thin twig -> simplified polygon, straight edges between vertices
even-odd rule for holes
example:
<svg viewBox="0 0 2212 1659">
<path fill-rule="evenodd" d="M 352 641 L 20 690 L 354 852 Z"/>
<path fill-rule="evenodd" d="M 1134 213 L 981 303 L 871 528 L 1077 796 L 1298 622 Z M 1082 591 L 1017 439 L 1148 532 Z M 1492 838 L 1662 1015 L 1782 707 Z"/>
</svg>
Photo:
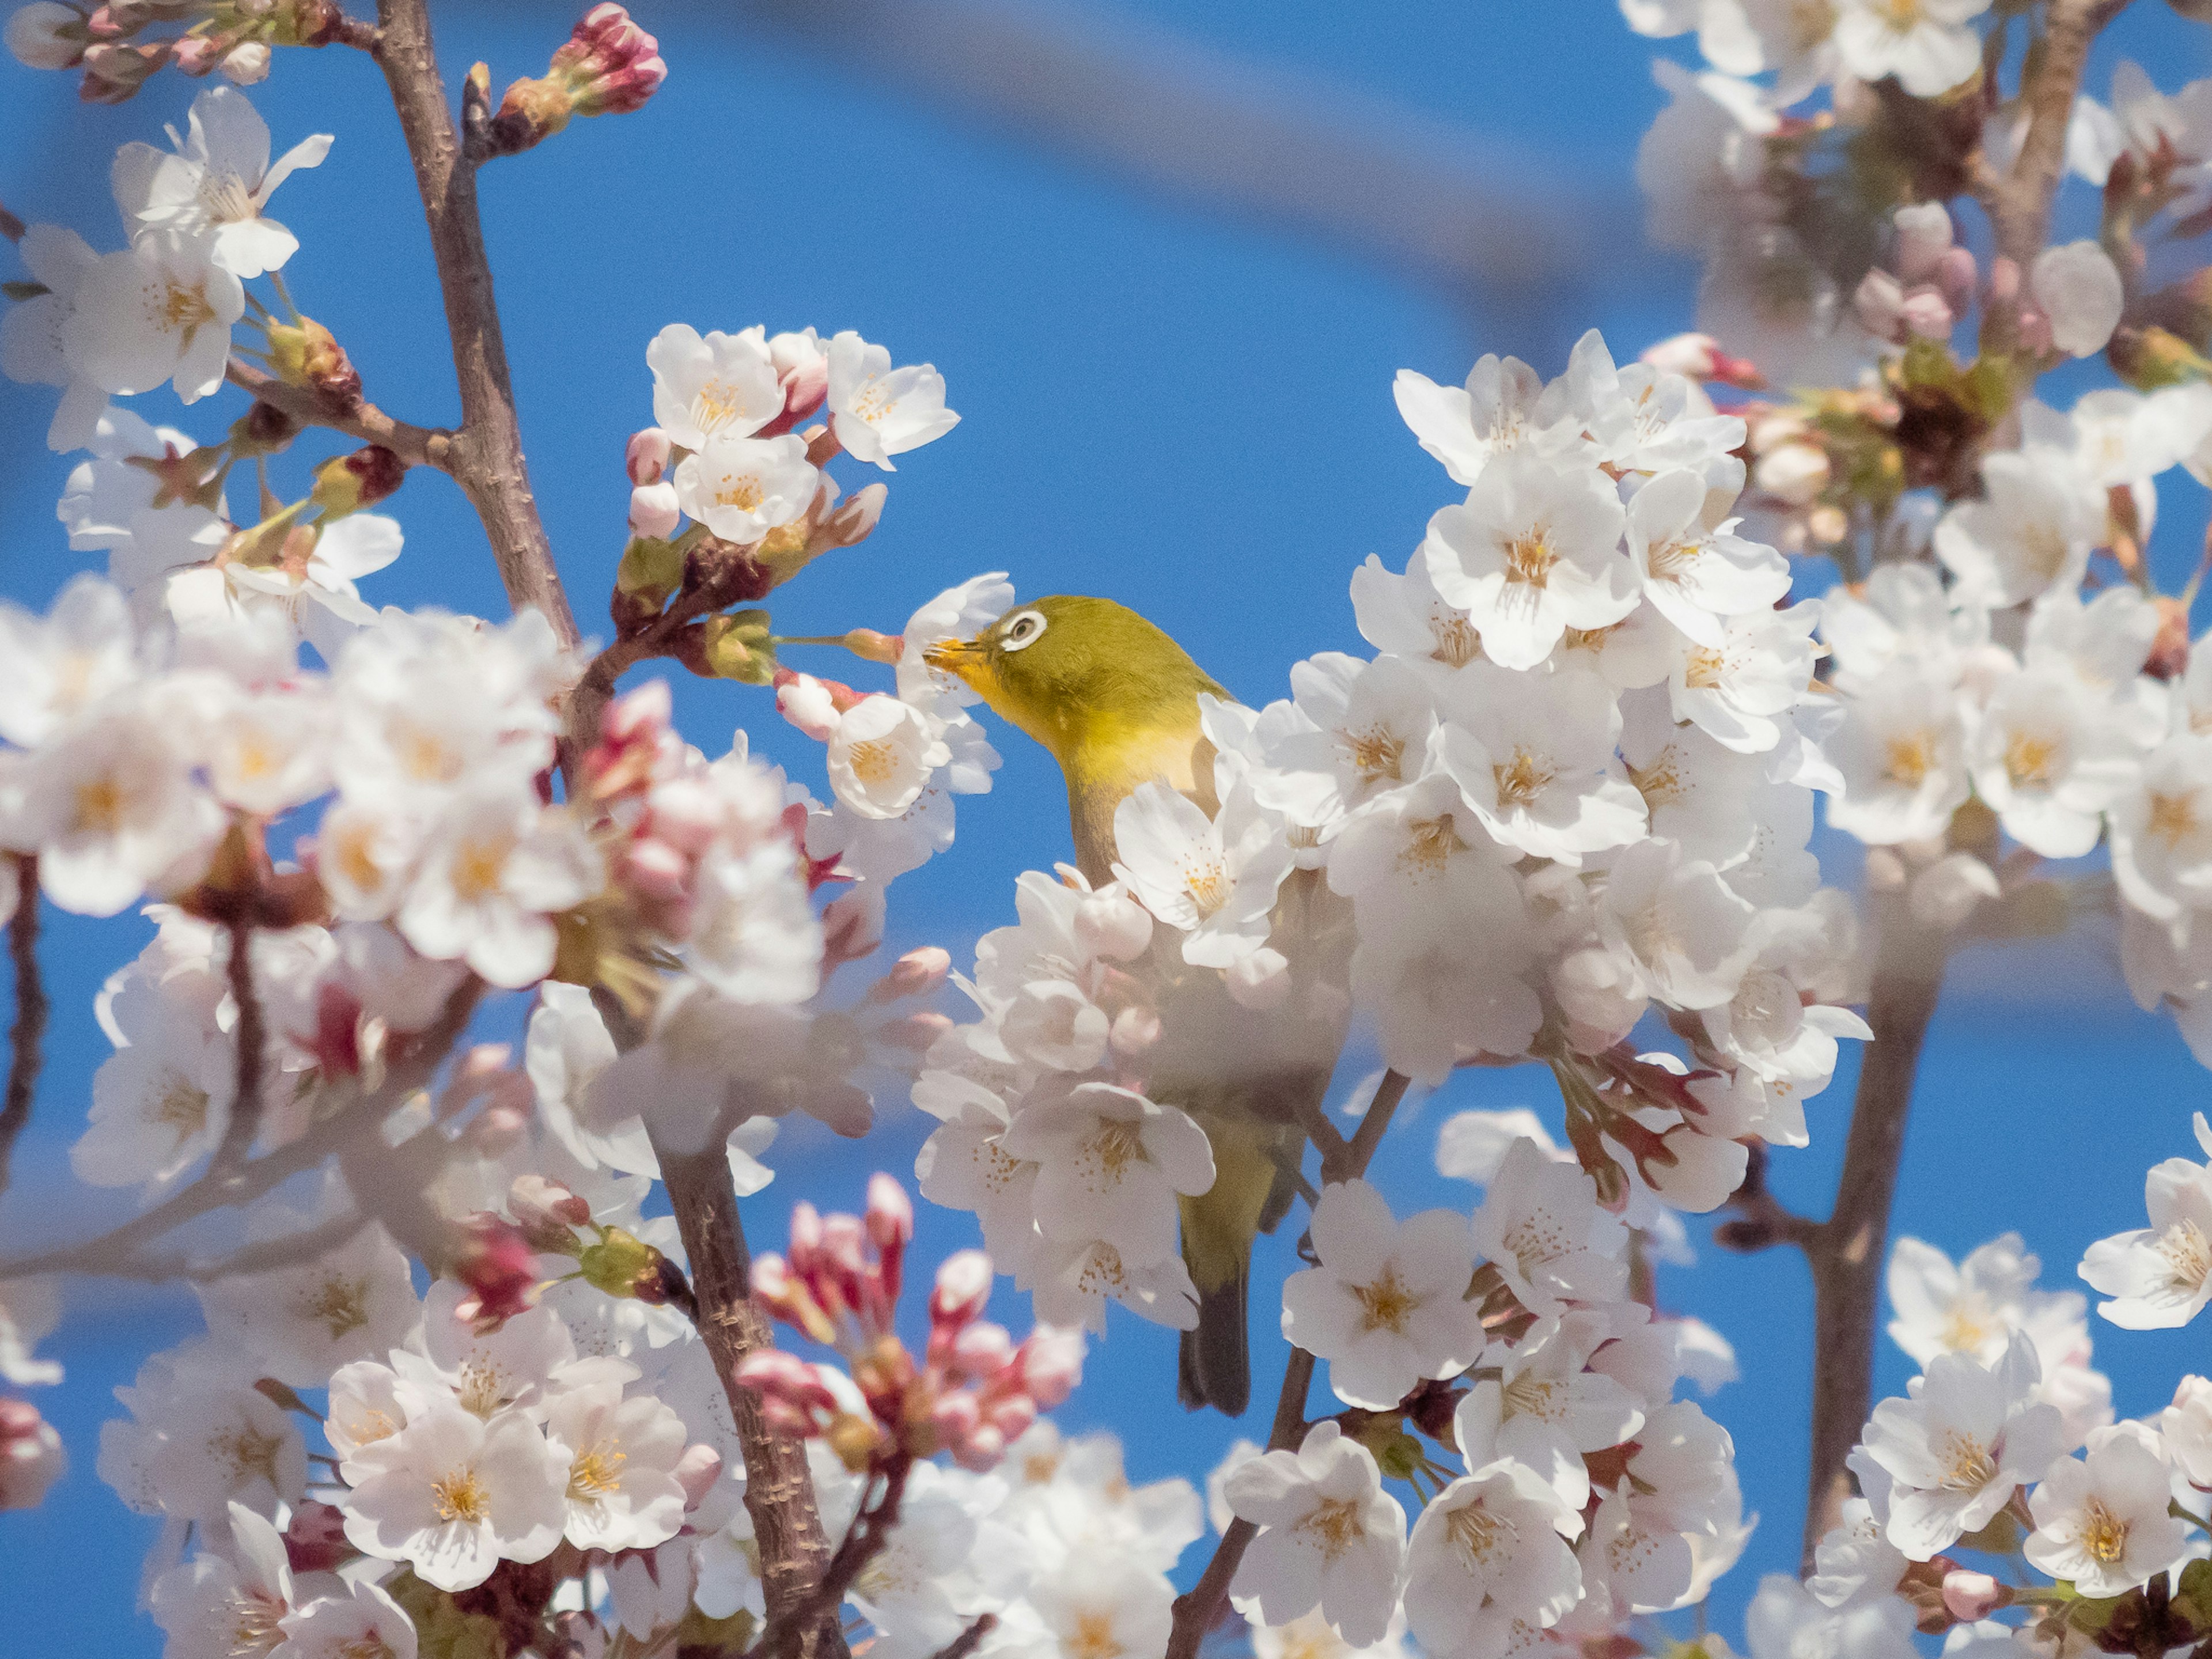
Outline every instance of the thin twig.
<svg viewBox="0 0 2212 1659">
<path fill-rule="evenodd" d="M 137 1279 L 147 1276 L 140 1248 L 189 1221 L 218 1209 L 250 1202 L 360 1139 L 377 1134 L 389 1113 L 432 1078 L 465 1030 L 483 992 L 483 983 L 472 975 L 450 997 L 434 1024 L 411 1037 L 388 1068 L 380 1087 L 345 1101 L 298 1139 L 229 1174 L 219 1176 L 212 1170 L 137 1218 L 94 1238 L 0 1264 L 0 1282 L 56 1271 Z"/>
<path fill-rule="evenodd" d="M 0 205 L 0 235 L 13 242 L 21 240 L 27 228 L 24 221 L 6 209 L 4 205 Z"/>
<path fill-rule="evenodd" d="M 416 177 L 445 303 L 463 419 L 453 439 L 451 471 L 483 525 L 512 606 L 538 609 L 565 647 L 574 647 L 580 639 L 532 494 L 478 207 L 474 167 L 465 158 L 434 55 L 426 0 L 378 0 L 380 32 L 374 54 L 386 79 Z"/>
<path fill-rule="evenodd" d="M 208 1174 L 220 1177 L 240 1167 L 249 1156 L 259 1130 L 264 1110 L 267 1051 L 265 1016 L 253 980 L 252 963 L 252 929 L 249 924 L 236 921 L 227 927 L 228 947 L 226 981 L 237 1012 L 233 1040 L 235 1060 L 233 1098 L 222 1136 L 211 1159 Z"/>
<path fill-rule="evenodd" d="M 1321 1154 L 1323 1182 L 1341 1178 L 1331 1172 L 1342 1168 L 1350 1155 L 1350 1145 L 1338 1128 L 1328 1119 L 1323 1104 L 1302 1093 L 1297 1101 L 1301 1125 Z"/>
<path fill-rule="evenodd" d="M 1352 1179 L 1363 1175 L 1409 1085 L 1410 1078 L 1392 1069 L 1386 1073 L 1365 1115 L 1351 1140 L 1347 1167 Z"/>
<path fill-rule="evenodd" d="M 198 1261 L 184 1256 L 147 1259 L 145 1277 L 150 1279 L 180 1279 L 200 1285 L 317 1261 L 353 1239 L 371 1224 L 357 1208 L 349 1206 L 343 1212 L 315 1226 L 246 1245 L 222 1257 Z"/>
<path fill-rule="evenodd" d="M 424 428 L 394 419 L 374 404 L 362 400 L 347 401 L 283 381 L 234 357 L 226 366 L 229 382 L 303 424 L 327 428 L 390 450 L 409 466 L 428 466 L 441 471 L 452 472 L 453 434 L 446 429 Z"/>
<path fill-rule="evenodd" d="M 38 866 L 35 855 L 9 854 L 18 890 L 16 908 L 8 927 L 9 953 L 12 963 L 15 1012 L 10 1035 L 10 1060 L 3 1104 L 0 1104 L 0 1195 L 8 1189 L 14 1146 L 29 1122 L 37 1082 L 43 1063 L 43 1042 L 50 1012 L 36 952 L 40 925 Z"/>
</svg>

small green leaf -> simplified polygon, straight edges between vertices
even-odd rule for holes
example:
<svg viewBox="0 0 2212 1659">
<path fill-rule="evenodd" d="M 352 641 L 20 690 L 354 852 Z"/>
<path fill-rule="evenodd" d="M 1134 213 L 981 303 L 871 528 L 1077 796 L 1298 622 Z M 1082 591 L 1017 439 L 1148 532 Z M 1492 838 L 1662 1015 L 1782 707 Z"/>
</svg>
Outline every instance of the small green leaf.
<svg viewBox="0 0 2212 1659">
<path fill-rule="evenodd" d="M 778 665 L 770 631 L 769 613 L 764 610 L 750 609 L 708 617 L 702 629 L 705 656 L 715 676 L 746 684 L 764 685 L 772 682 Z"/>
</svg>

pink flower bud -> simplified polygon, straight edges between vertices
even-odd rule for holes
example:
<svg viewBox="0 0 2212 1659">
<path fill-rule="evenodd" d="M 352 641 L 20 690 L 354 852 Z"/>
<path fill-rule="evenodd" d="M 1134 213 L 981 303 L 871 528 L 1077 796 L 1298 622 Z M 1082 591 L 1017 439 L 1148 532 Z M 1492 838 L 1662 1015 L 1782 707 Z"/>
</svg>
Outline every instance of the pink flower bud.
<svg viewBox="0 0 2212 1659">
<path fill-rule="evenodd" d="M 811 676 L 785 670 L 776 675 L 776 708 L 785 719 L 809 737 L 825 743 L 836 730 L 841 717 L 833 695 L 826 683 Z"/>
<path fill-rule="evenodd" d="M 823 915 L 825 969 L 830 965 L 859 959 L 872 951 L 881 944 L 884 921 L 884 900 L 881 884 L 866 884 L 838 896 L 826 907 Z"/>
<path fill-rule="evenodd" d="M 1006 1455 L 1006 1438 L 998 1430 L 988 1425 L 980 1425 L 961 1441 L 951 1446 L 951 1455 L 959 1465 L 973 1473 L 986 1473 L 997 1467 Z"/>
<path fill-rule="evenodd" d="M 1901 317 L 1905 328 L 1914 335 L 1940 342 L 1948 338 L 1955 320 L 1951 307 L 1940 291 L 1928 285 L 1910 289 L 1903 300 Z"/>
<path fill-rule="evenodd" d="M 509 1188 L 507 1211 L 534 1249 L 542 1253 L 574 1254 L 578 1248 L 574 1230 L 591 1222 L 590 1205 L 562 1183 L 533 1173 L 516 1176 Z"/>
<path fill-rule="evenodd" d="M 175 67 L 190 78 L 202 77 L 215 70 L 222 61 L 223 49 L 218 40 L 208 37 L 186 35 L 175 41 L 173 56 Z"/>
<path fill-rule="evenodd" d="M 976 1321 L 960 1331 L 953 1343 L 949 1364 L 960 1376 L 982 1381 L 997 1377 L 1015 1364 L 1018 1351 L 1006 1328 L 990 1321 Z"/>
<path fill-rule="evenodd" d="M 1902 338 L 1905 290 L 1895 276 L 1876 267 L 1867 271 L 1854 295 L 1854 308 L 1863 328 L 1877 337 L 1894 343 Z"/>
<path fill-rule="evenodd" d="M 1039 1409 L 1037 1401 L 1029 1394 L 1018 1394 L 1000 1397 L 988 1407 L 986 1416 L 987 1424 L 1007 1442 L 1017 1439 L 1035 1423 Z"/>
<path fill-rule="evenodd" d="M 723 1466 L 723 1457 L 716 1449 L 702 1443 L 688 1446 L 674 1467 L 673 1474 L 684 1491 L 687 1510 L 697 1509 L 719 1480 Z"/>
<path fill-rule="evenodd" d="M 929 1307 L 933 1326 L 957 1329 L 977 1317 L 988 1301 L 995 1273 L 990 1257 L 981 1250 L 970 1249 L 956 1252 L 939 1265 Z"/>
<path fill-rule="evenodd" d="M 922 946 L 901 956 L 890 972 L 872 987 L 866 1000 L 872 1003 L 888 1003 L 927 994 L 937 989 L 950 974 L 951 964 L 950 953 L 939 946 Z"/>
<path fill-rule="evenodd" d="M 1899 208 L 1893 216 L 1897 239 L 1893 264 L 1898 277 L 1906 285 L 1927 282 L 1933 277 L 1943 256 L 1954 246 L 1954 230 L 1948 211 L 1940 202 Z"/>
<path fill-rule="evenodd" d="M 948 1445 L 957 1445 L 967 1440 L 981 1423 L 981 1409 L 973 1393 L 956 1391 L 939 1395 L 932 1403 L 928 1419 L 942 1440 Z"/>
<path fill-rule="evenodd" d="M 344 1534 L 344 1512 L 327 1503 L 307 1498 L 295 1508 L 283 1538 L 289 1567 L 295 1573 L 332 1571 L 356 1553 Z"/>
<path fill-rule="evenodd" d="M 836 1326 L 800 1275 L 794 1273 L 784 1258 L 769 1253 L 755 1259 L 751 1277 L 752 1294 L 772 1316 L 787 1322 L 816 1341 L 827 1345 L 836 1342 Z"/>
<path fill-rule="evenodd" d="M 1717 357 L 1716 341 L 1708 334 L 1687 332 L 1673 336 L 1650 346 L 1640 355 L 1640 361 L 1661 371 L 1700 381 L 1712 377 Z"/>
<path fill-rule="evenodd" d="M 634 434 L 626 447 L 626 465 L 630 481 L 635 486 L 659 483 L 671 459 L 673 446 L 666 432 L 657 427 L 650 427 Z"/>
<path fill-rule="evenodd" d="M 483 1335 L 534 1304 L 543 1283 L 535 1261 L 538 1253 L 521 1230 L 490 1212 L 478 1212 L 461 1224 L 459 1252 L 447 1274 L 465 1285 L 467 1294 L 456 1304 L 455 1314 Z"/>
<path fill-rule="evenodd" d="M 628 521 L 629 529 L 637 536 L 664 540 L 674 532 L 683 517 L 673 483 L 663 481 L 637 485 L 631 492 Z"/>
<path fill-rule="evenodd" d="M 815 1366 L 779 1349 L 757 1350 L 740 1362 L 735 1372 L 736 1381 L 761 1395 L 764 1407 L 785 1430 L 805 1437 L 820 1433 L 821 1421 L 837 1409 L 836 1397 L 820 1380 Z"/>
<path fill-rule="evenodd" d="M 681 904 L 688 900 L 690 881 L 694 867 L 691 859 L 664 840 L 649 837 L 634 841 L 624 853 L 621 870 L 622 884 L 634 893 L 659 905 Z"/>
<path fill-rule="evenodd" d="M 1969 1623 L 1989 1618 L 1995 1611 L 2011 1603 L 2010 1589 L 1986 1573 L 1956 1569 L 1946 1574 L 1942 1582 L 1942 1598 L 1947 1610 L 1959 1621 Z"/>
<path fill-rule="evenodd" d="M 1832 468 L 1825 450 L 1814 443 L 1793 441 L 1778 445 L 1761 454 L 1753 471 L 1754 487 L 1792 507 L 1808 507 L 1829 485 Z"/>
<path fill-rule="evenodd" d="M 36 1508 L 55 1480 L 66 1470 L 67 1458 L 59 1435 L 29 1401 L 0 1398 L 0 1511 Z"/>
<path fill-rule="evenodd" d="M 1082 1331 L 1041 1325 L 1024 1340 L 1017 1354 L 1026 1390 L 1045 1409 L 1053 1409 L 1063 1403 L 1080 1381 L 1085 1344 Z"/>
</svg>

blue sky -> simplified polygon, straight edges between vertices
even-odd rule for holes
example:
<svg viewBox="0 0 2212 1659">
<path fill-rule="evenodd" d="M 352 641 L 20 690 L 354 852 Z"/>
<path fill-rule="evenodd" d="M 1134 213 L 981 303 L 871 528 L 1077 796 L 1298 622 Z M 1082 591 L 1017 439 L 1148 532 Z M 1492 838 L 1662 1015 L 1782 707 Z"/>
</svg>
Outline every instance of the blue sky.
<svg viewBox="0 0 2212 1659">
<path fill-rule="evenodd" d="M 1620 356 L 1688 324 L 1693 272 L 1642 247 L 1629 177 L 1637 139 L 1660 104 L 1643 42 L 1600 0 L 1338 7 L 1257 0 L 1153 0 L 1085 25 L 1156 31 L 1249 65 L 1298 112 L 1400 147 L 1439 134 L 1445 167 L 1510 183 L 1540 167 L 1546 202 L 1583 222 L 1598 258 L 1530 304 L 1472 301 L 1367 249 L 1303 235 L 1193 191 L 1161 191 L 799 37 L 725 25 L 721 6 L 641 7 L 672 67 L 668 86 L 641 115 L 586 123 L 485 174 L 483 201 L 535 487 L 580 618 L 597 632 L 623 532 L 623 442 L 651 416 L 642 349 L 659 325 L 852 328 L 944 370 L 962 426 L 900 467 L 878 536 L 775 596 L 781 631 L 896 630 L 921 599 L 979 570 L 1009 569 L 1022 592 L 1102 592 L 1137 605 L 1249 701 L 1281 695 L 1291 661 L 1356 643 L 1345 582 L 1369 552 L 1400 564 L 1452 487 L 1396 420 L 1389 385 L 1401 366 L 1456 379 L 1480 350 L 1516 352 L 1552 373 L 1583 326 L 1602 326 Z M 2087 929 L 2060 945 L 1978 951 L 1960 961 L 1930 1042 L 1898 1202 L 1899 1224 L 1955 1253 L 2016 1225 L 2062 1285 L 2089 1239 L 2138 1223 L 2144 1168 L 2190 1148 L 2188 1116 L 2212 1091 L 2169 1026 L 2125 1001 L 2109 932 Z M 337 132 L 329 161 L 286 185 L 277 210 L 304 244 L 287 270 L 299 303 L 335 330 L 388 411 L 434 424 L 457 415 L 428 248 L 382 83 L 364 58 L 288 52 L 256 96 L 282 148 L 310 131 Z M 93 1472 L 97 1427 L 143 1354 L 196 1327 L 188 1300 L 88 1285 L 55 1346 L 71 1381 L 40 1400 L 70 1438 L 75 1468 L 41 1512 L 0 1517 L 9 1583 L 66 1586 L 9 1608 L 0 1654 L 157 1653 L 158 1633 L 130 1604 L 149 1524 L 125 1511 Z M 1759 1573 L 1794 1564 L 1802 1495 L 1809 1332 L 1802 1263 L 1781 1251 L 1744 1260 L 1701 1247 L 1698 1267 L 1665 1274 L 1662 1295 L 1733 1338 L 1746 1375 L 1708 1405 L 1735 1436 L 1747 1504 L 1766 1519 L 1712 1611 L 1732 1638 Z M 1010 915 L 1012 876 L 1066 854 L 1063 793 L 1048 759 L 1011 733 L 994 793 L 962 805 L 960 843 L 895 891 L 894 944 L 966 944 Z M 114 145 L 182 120 L 191 88 L 170 78 L 119 110 L 80 106 L 68 81 L 0 64 L 0 202 L 117 243 L 103 176 Z M 46 958 L 58 1006 L 53 1060 L 0 1222 L 10 1245 L 75 1232 L 104 1212 L 68 1182 L 66 1158 L 100 1055 L 90 994 L 148 931 L 131 919 L 56 925 Z M 1066 1419 L 1120 1431 L 1136 1478 L 1204 1473 L 1235 1430 L 1172 1404 L 1172 1339 L 1118 1314 Z M 0 384 L 0 595 L 40 605 L 78 568 L 51 516 L 68 464 L 39 448 L 51 394 Z M 447 480 L 423 475 L 394 500 L 409 550 L 367 597 L 501 614 L 504 605 L 476 524 Z M 771 1156 L 783 1176 L 746 1209 L 756 1239 L 779 1238 L 793 1198 L 856 1205 L 868 1169 L 908 1171 L 925 1124 L 893 1100 L 863 1146 L 793 1130 Z M 1540 1072 L 1469 1076 L 1406 1115 L 1376 1171 L 1401 1211 L 1470 1196 L 1432 1173 L 1436 1126 L 1463 1105 L 1557 1104 Z M 533 3 L 435 7 L 449 77 L 481 56 L 498 84 L 539 68 L 570 13 Z M 783 727 L 758 692 L 679 682 L 678 720 L 711 750 L 739 723 L 802 776 L 818 779 L 819 751 Z M 2100 45 L 2094 89 L 2124 51 L 2173 79 L 2209 71 L 2203 32 L 2144 0 Z M 2154 1409 L 2197 1350 L 2188 1334 L 2135 1336 L 2096 1329 L 2124 1411 Z M 1777 1157 L 1774 1184 L 1795 1206 L 1823 1212 L 1840 1155 L 1850 1069 L 1811 1109 L 1814 1146 Z M 2162 568 L 2186 569 L 2205 519 L 2204 492 L 2174 473 L 2156 550 Z M 141 411 L 212 438 L 242 405 L 234 394 L 182 411 L 163 393 Z M 924 1212 L 925 1254 L 970 1242 L 967 1217 Z M 1527 226 L 1504 212 L 1481 233 L 1510 244 Z M 981 8 L 915 5 L 909 15 L 975 18 Z M 1907 1365 L 1885 1347 L 1881 1384 L 1899 1388 Z M 1856 860 L 1826 843 L 1833 880 L 1848 883 Z M 1256 1282 L 1285 1270 L 1288 1243 L 1276 1240 Z M 1020 1327 L 1029 1316 L 1008 1291 L 995 1312 Z M 1263 1396 L 1280 1350 L 1255 1354 Z"/>
</svg>

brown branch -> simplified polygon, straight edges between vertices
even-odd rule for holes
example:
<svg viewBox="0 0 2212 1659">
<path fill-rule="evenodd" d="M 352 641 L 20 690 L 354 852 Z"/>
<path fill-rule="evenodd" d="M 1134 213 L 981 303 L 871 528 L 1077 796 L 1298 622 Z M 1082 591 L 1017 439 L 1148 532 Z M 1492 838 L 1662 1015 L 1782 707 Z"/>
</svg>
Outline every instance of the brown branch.
<svg viewBox="0 0 2212 1659">
<path fill-rule="evenodd" d="M 1194 1659 L 1206 1635 L 1218 1616 L 1242 1559 L 1258 1530 L 1254 1524 L 1239 1517 L 1225 1530 L 1197 1585 L 1176 1601 L 1166 1659 Z M 1388 1070 L 1336 1170 L 1332 1170 L 1324 1157 L 1323 1180 L 1334 1182 L 1362 1177 L 1411 1081 L 1406 1075 Z M 1287 1363 L 1268 1441 L 1268 1450 L 1295 1449 L 1303 1441 L 1308 1428 L 1304 1413 L 1316 1364 L 1312 1353 L 1293 1346 Z"/>
<path fill-rule="evenodd" d="M 464 156 L 434 52 L 426 0 L 379 0 L 380 33 L 374 52 L 389 86 L 416 177 L 445 302 L 462 410 L 462 423 L 452 438 L 450 471 L 483 521 L 511 605 L 534 607 L 545 616 L 565 647 L 580 640 L 530 489 L 511 381 L 478 210 L 474 167 Z"/>
<path fill-rule="evenodd" d="M 258 1135 L 264 1111 L 267 1051 L 265 1016 L 252 976 L 252 927 L 235 922 L 226 928 L 229 950 L 225 977 L 238 1016 L 234 1036 L 235 1061 L 233 1098 L 222 1136 L 211 1159 L 209 1174 L 220 1176 L 234 1170 L 246 1163 Z"/>
<path fill-rule="evenodd" d="M 434 1025 L 410 1037 L 374 1091 L 358 1091 L 298 1139 L 226 1176 L 210 1170 L 143 1215 L 94 1238 L 0 1264 L 0 1282 L 54 1271 L 115 1277 L 145 1278 L 153 1265 L 138 1255 L 142 1246 L 213 1210 L 246 1204 L 359 1140 L 376 1135 L 390 1112 L 430 1080 L 465 1028 L 483 991 L 483 982 L 472 975 L 450 997 Z"/>
<path fill-rule="evenodd" d="M 13 972 L 15 1012 L 10 1036 L 10 1060 L 3 1104 L 0 1104 L 0 1194 L 8 1188 L 14 1146 L 29 1121 L 37 1081 L 43 1064 L 43 1042 L 50 1012 L 36 952 L 40 926 L 38 864 L 35 855 L 9 854 L 18 890 L 16 908 L 6 931 Z"/>
<path fill-rule="evenodd" d="M 743 1659 L 798 1659 L 807 1631 L 837 1623 L 842 1600 L 866 1566 L 888 1546 L 890 1532 L 899 1522 L 903 1492 L 912 1468 L 912 1458 L 902 1453 L 884 1470 L 882 1491 L 871 1504 L 864 1498 L 875 1477 L 872 1472 L 862 1482 L 864 1500 L 816 1588 L 781 1622 L 770 1619 L 759 1639 Z"/>
<path fill-rule="evenodd" d="M 819 1518 L 803 1444 L 769 1425 L 758 1395 L 736 1382 L 736 1370 L 746 1356 L 774 1346 L 768 1318 L 750 1295 L 750 1261 L 724 1148 L 717 1140 L 699 1152 L 678 1153 L 653 1137 L 653 1148 L 689 1260 L 698 1327 L 730 1401 L 747 1470 L 744 1501 L 755 1527 L 769 1627 L 787 1625 L 812 1599 L 830 1565 L 831 1550 Z M 834 1602 L 817 1622 L 811 1646 L 816 1656 L 843 1656 L 845 1646 Z"/>
<path fill-rule="evenodd" d="M 453 434 L 442 428 L 429 428 L 396 420 L 372 404 L 358 400 L 348 403 L 306 387 L 293 386 L 234 357 L 226 367 L 229 382 L 303 424 L 325 427 L 390 450 L 409 466 L 428 466 L 443 471 L 452 472 Z"/>
<path fill-rule="evenodd" d="M 1859 1439 L 1870 1407 L 1874 1348 L 1888 1221 L 1920 1050 L 1937 1001 L 1944 961 L 1945 937 L 1913 921 L 1904 894 L 1885 900 L 1867 1013 L 1874 1036 L 1863 1055 L 1843 1167 L 1831 1216 L 1801 1243 L 1810 1263 L 1815 1294 L 1813 1414 L 1803 1559 L 1809 1569 L 1814 1547 L 1834 1523 L 1852 1485 L 1844 1461 Z"/>
<path fill-rule="evenodd" d="M 1995 228 L 1998 254 L 2014 262 L 2024 284 L 2030 267 L 2045 246 L 2053 199 L 2064 176 L 2067 129 L 2091 45 L 2097 33 L 2124 9 L 2128 0 L 2051 0 L 2035 58 L 2033 79 L 2021 89 L 2030 121 L 2008 173 L 1992 179 L 1984 172 L 1975 180 Z M 1983 351 L 2008 354 L 2017 345 L 2017 306 L 1995 306 L 1984 319 Z"/>
<path fill-rule="evenodd" d="M 1714 1241 L 1726 1249 L 1747 1254 L 1784 1243 L 1809 1251 L 1820 1234 L 1820 1224 L 1785 1208 L 1765 1184 L 1769 1153 L 1765 1143 L 1753 1143 L 1744 1179 L 1728 1203 L 1740 1217 L 1715 1228 Z"/>
<path fill-rule="evenodd" d="M 11 241 L 20 241 L 27 228 L 24 221 L 6 209 L 4 205 L 0 205 L 0 235 Z"/>
<path fill-rule="evenodd" d="M 343 45 L 373 54 L 380 44 L 381 32 L 376 26 L 364 20 L 342 15 L 328 28 L 321 43 Z"/>
<path fill-rule="evenodd" d="M 1411 1081 L 1407 1076 L 1393 1070 L 1385 1073 L 1367 1111 L 1351 1140 L 1347 1164 L 1351 1178 L 1363 1175 Z"/>
<path fill-rule="evenodd" d="M 986 1613 L 980 1615 L 951 1643 L 932 1656 L 932 1659 L 968 1659 L 997 1627 L 999 1621 L 996 1614 Z"/>
</svg>

